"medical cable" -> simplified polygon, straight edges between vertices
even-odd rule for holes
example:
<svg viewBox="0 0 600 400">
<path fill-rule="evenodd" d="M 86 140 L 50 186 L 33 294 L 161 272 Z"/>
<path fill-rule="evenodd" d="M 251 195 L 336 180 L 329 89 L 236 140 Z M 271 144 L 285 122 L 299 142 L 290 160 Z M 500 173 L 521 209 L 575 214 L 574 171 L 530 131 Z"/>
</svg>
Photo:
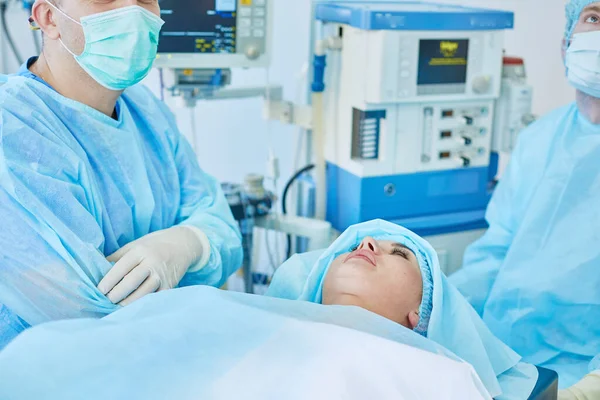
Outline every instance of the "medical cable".
<svg viewBox="0 0 600 400">
<path fill-rule="evenodd" d="M 163 68 L 159 68 L 159 73 L 160 91 L 160 97 L 161 101 L 165 102 L 164 93 L 164 88 L 165 90 L 164 83 L 164 75 Z"/>
<path fill-rule="evenodd" d="M 310 164 L 301 169 L 294 174 L 288 181 L 285 186 L 282 197 L 282 212 L 285 216 L 287 213 L 287 208 L 286 204 L 288 193 L 290 189 L 294 183 L 300 176 L 313 169 L 315 166 L 314 164 Z M 291 235 L 287 234 L 287 241 L 286 260 L 291 256 Z"/>
<path fill-rule="evenodd" d="M 14 56 L 19 64 L 20 65 L 24 63 L 24 61 L 19 52 L 15 44 L 8 28 L 8 25 L 6 21 L 6 13 L 8 5 L 6 2 L 0 2 L 0 23 L 1 23 L 8 43 Z"/>
<path fill-rule="evenodd" d="M 196 121 L 195 108 L 189 107 L 190 113 L 190 119 L 191 131 L 192 147 L 195 153 L 197 154 L 197 130 Z"/>
<path fill-rule="evenodd" d="M 278 159 L 275 157 L 273 149 L 272 128 L 272 123 L 267 120 L 266 132 L 267 134 L 268 162 L 267 168 L 268 176 L 273 182 L 273 186 L 275 194 L 278 195 L 278 190 L 279 168 Z M 266 247 L 269 259 L 269 260 L 274 271 L 277 267 L 277 260 L 278 261 L 283 261 L 279 253 L 280 249 L 279 240 L 279 235 L 275 232 L 275 255 L 273 256 L 269 242 L 269 238 L 268 231 L 265 232 Z M 270 104 L 271 100 L 270 85 L 270 71 L 268 67 L 265 70 L 265 94 L 266 104 Z"/>
<path fill-rule="evenodd" d="M 302 150 L 306 148 L 306 142 L 307 130 L 299 126 L 296 131 L 296 145 L 293 164 L 293 171 L 297 171 L 300 167 L 300 159 L 305 152 Z M 302 100 L 301 97 L 304 88 L 306 88 L 308 77 L 308 72 L 309 68 L 308 63 L 304 63 L 304 64 L 300 71 L 296 76 L 296 89 L 295 104 L 301 104 Z M 296 210 L 292 213 L 297 216 L 298 200 L 299 193 L 298 186 L 293 186 L 291 194 L 292 198 L 296 200 L 294 203 Z M 290 256 L 292 248 L 291 241 L 292 236 L 287 234 L 287 244 L 288 248 L 286 253 L 287 255 L 286 260 Z"/>
<path fill-rule="evenodd" d="M 264 233 L 265 241 L 266 248 L 269 262 L 273 271 L 274 272 L 277 268 L 276 260 L 274 258 L 270 243 L 269 234 L 269 230 L 265 229 Z"/>
</svg>

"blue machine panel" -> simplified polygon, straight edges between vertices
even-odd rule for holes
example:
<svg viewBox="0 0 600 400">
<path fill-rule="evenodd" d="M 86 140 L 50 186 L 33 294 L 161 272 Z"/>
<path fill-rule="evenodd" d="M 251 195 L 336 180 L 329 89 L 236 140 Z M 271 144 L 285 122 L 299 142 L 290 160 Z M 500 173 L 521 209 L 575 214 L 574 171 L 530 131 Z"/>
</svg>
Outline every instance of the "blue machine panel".
<svg viewBox="0 0 600 400">
<path fill-rule="evenodd" d="M 488 177 L 488 167 L 401 175 L 360 178 L 331 163 L 327 167 L 328 196 L 327 203 L 327 218 L 337 230 L 342 231 L 353 224 L 379 218 L 398 223 L 422 235 L 431 235 L 483 228 L 487 226 L 484 217 L 486 208 L 491 196 Z"/>
<path fill-rule="evenodd" d="M 497 30 L 512 29 L 514 25 L 514 16 L 512 12 L 496 10 L 448 5 L 425 2 L 375 1 L 332 1 L 318 4 L 316 8 L 316 19 L 325 22 L 331 22 L 349 25 L 364 30 L 402 30 L 425 31 L 448 31 Z"/>
</svg>

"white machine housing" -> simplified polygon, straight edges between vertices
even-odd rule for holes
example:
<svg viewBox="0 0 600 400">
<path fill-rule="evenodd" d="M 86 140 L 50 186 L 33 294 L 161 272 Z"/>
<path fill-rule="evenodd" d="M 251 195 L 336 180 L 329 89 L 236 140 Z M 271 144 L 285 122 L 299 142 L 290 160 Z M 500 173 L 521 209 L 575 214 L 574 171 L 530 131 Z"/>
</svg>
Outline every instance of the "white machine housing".
<svg viewBox="0 0 600 400">
<path fill-rule="evenodd" d="M 442 257 L 445 269 L 451 271 L 459 268 L 465 246 L 481 235 L 487 225 L 484 216 L 490 197 L 490 171 L 495 105 L 501 91 L 504 30 L 513 28 L 515 15 L 511 12 L 416 1 L 323 1 L 315 7 L 315 18 L 320 22 L 322 43 L 342 43 L 327 52 L 323 111 L 327 184 L 326 219 L 340 232 L 354 224 L 379 218 L 397 223 L 431 240 Z M 318 68 L 324 61 L 316 57 L 315 76 L 319 77 Z M 316 79 L 313 88 L 322 87 Z"/>
<path fill-rule="evenodd" d="M 335 30 L 343 31 L 343 47 L 340 54 L 331 53 L 328 60 L 325 118 L 327 126 L 327 160 L 357 176 L 365 177 L 445 170 L 467 167 L 483 167 L 488 165 L 492 141 L 494 103 L 500 93 L 502 70 L 503 31 L 444 31 L 364 30 L 340 24 Z M 449 41 L 468 40 L 468 63 L 466 81 L 464 85 L 418 85 L 420 42 L 427 39 Z M 354 109 L 365 111 L 385 110 L 385 116 L 381 122 L 376 160 L 352 157 Z"/>
<path fill-rule="evenodd" d="M 496 111 L 494 121 L 494 131 L 492 147 L 493 151 L 499 153 L 511 153 L 516 145 L 518 134 L 528 125 L 535 120 L 532 114 L 533 89 L 527 82 L 527 78 L 523 59 L 512 57 L 505 57 L 504 62 L 501 95 L 496 104 Z"/>
</svg>

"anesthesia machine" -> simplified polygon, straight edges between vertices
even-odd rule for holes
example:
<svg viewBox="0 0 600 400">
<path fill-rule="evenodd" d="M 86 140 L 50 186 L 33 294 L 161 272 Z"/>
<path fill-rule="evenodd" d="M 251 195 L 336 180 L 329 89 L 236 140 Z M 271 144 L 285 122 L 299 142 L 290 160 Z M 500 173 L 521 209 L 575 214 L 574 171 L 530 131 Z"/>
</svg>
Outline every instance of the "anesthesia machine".
<svg viewBox="0 0 600 400">
<path fill-rule="evenodd" d="M 356 223 L 380 217 L 400 224 L 427 238 L 440 252 L 441 262 L 455 268 L 461 263 L 463 247 L 478 237 L 486 227 L 484 212 L 491 196 L 495 158 L 491 158 L 496 108 L 503 88 L 502 119 L 508 118 L 517 111 L 508 108 L 507 103 L 514 104 L 514 99 L 504 99 L 505 92 L 510 95 L 511 81 L 503 85 L 503 31 L 513 28 L 513 13 L 509 12 L 421 2 L 347 1 L 319 2 L 315 8 L 317 30 L 313 92 L 322 92 L 322 110 L 315 110 L 315 124 L 322 124 L 326 178 L 326 193 L 315 193 L 326 205 L 327 219 L 339 232 Z"/>
</svg>

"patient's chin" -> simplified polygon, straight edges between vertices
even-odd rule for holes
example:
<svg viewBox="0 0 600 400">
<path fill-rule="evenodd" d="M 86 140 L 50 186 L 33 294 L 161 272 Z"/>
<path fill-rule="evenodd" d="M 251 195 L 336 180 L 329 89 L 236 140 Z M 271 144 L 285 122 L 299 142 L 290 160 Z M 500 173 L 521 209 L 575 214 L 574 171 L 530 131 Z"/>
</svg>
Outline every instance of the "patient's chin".
<svg viewBox="0 0 600 400">
<path fill-rule="evenodd" d="M 371 312 L 407 328 L 412 329 L 407 318 L 399 318 L 399 316 L 390 314 L 385 312 L 385 308 L 366 302 L 359 296 L 348 293 L 331 295 L 324 292 L 323 295 L 322 304 L 326 305 L 347 306 L 355 306 Z"/>
<path fill-rule="evenodd" d="M 353 294 L 343 293 L 327 293 L 327 291 L 324 291 L 322 300 L 322 304 L 327 305 L 332 305 L 355 306 L 365 308 L 366 303 L 361 299 L 361 297 Z"/>
</svg>

